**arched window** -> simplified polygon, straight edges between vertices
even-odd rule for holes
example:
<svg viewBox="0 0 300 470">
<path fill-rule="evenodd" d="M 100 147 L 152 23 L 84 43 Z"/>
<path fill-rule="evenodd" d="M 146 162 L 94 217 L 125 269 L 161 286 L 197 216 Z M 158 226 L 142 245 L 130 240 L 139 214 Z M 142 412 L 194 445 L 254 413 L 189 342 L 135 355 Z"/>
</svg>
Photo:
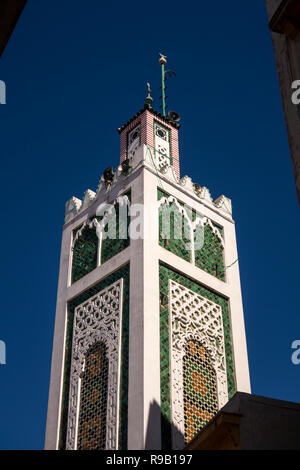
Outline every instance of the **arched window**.
<svg viewBox="0 0 300 470">
<path fill-rule="evenodd" d="M 179 209 L 175 203 L 164 204 L 159 207 L 159 244 L 176 255 L 188 261 L 191 261 L 190 240 L 190 234 L 191 234 L 187 219 Z"/>
<path fill-rule="evenodd" d="M 209 420 L 213 418 L 218 411 L 217 379 L 210 355 L 207 350 L 200 342 L 193 340 L 188 340 L 184 347 L 183 366 L 183 381 L 184 385 L 183 390 L 184 414 L 184 437 L 185 443 L 188 443 L 201 429 Z"/>
<path fill-rule="evenodd" d="M 115 204 L 114 207 L 115 210 L 108 216 L 106 226 L 105 224 L 104 232 L 109 231 L 108 227 L 111 225 L 113 233 L 113 238 L 107 237 L 103 237 L 101 251 L 101 264 L 102 264 L 120 252 L 124 249 L 130 245 L 130 239 L 128 229 L 130 221 L 129 212 L 129 205 L 124 205 L 121 209 L 119 204 Z M 129 193 L 126 197 L 130 197 Z M 109 221 L 113 218 L 113 222 Z"/>
<path fill-rule="evenodd" d="M 92 346 L 86 354 L 85 364 L 85 368 L 81 378 L 79 419 L 77 446 L 77 450 L 104 450 L 106 446 L 106 427 L 107 405 L 108 379 L 108 360 L 106 356 L 107 351 L 104 343 L 100 342 Z"/>
<path fill-rule="evenodd" d="M 212 227 L 209 225 L 204 225 L 204 243 L 201 249 L 195 251 L 195 265 L 201 269 L 224 281 L 225 279 L 225 274 L 223 256 L 223 248 L 222 243 L 218 237 L 214 232 Z"/>
<path fill-rule="evenodd" d="M 73 283 L 97 267 L 98 239 L 95 227 L 89 228 L 87 225 L 82 231 L 81 235 L 77 239 L 74 244 L 73 249 L 72 274 L 72 283 Z M 74 233 L 74 237 L 76 236 L 76 232 Z"/>
</svg>

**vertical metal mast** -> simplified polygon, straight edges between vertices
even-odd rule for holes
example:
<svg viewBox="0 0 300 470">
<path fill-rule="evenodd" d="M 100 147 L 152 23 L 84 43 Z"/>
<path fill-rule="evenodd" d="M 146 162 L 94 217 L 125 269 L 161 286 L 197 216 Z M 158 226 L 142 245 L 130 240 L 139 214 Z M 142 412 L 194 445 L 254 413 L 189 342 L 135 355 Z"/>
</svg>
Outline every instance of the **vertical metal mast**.
<svg viewBox="0 0 300 470">
<path fill-rule="evenodd" d="M 166 57 L 166 56 L 160 53 L 159 55 L 160 55 L 159 63 L 161 66 L 161 77 L 162 101 L 162 111 L 163 116 L 166 116 L 166 112 L 165 93 L 165 66 L 167 62 Z"/>
</svg>

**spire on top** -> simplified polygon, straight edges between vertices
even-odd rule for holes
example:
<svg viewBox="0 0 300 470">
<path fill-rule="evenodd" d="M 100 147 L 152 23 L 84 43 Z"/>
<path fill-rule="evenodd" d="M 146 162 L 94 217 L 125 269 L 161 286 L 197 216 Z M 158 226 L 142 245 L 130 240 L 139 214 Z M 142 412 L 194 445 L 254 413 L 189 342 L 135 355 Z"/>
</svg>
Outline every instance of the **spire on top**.
<svg viewBox="0 0 300 470">
<path fill-rule="evenodd" d="M 145 103 L 151 107 L 151 105 L 153 102 L 153 97 L 152 99 L 151 94 L 150 83 L 147 82 L 147 97 L 145 99 Z"/>
</svg>

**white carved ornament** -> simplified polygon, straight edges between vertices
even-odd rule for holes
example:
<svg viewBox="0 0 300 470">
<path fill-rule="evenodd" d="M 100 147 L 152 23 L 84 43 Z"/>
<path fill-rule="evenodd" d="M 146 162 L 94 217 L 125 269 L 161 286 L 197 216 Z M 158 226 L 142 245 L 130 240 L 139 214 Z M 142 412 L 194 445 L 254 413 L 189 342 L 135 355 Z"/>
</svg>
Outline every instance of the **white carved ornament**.
<svg viewBox="0 0 300 470">
<path fill-rule="evenodd" d="M 70 379 L 69 402 L 67 433 L 67 441 L 66 448 L 73 451 L 77 448 L 78 420 L 79 416 L 81 375 L 84 370 L 85 364 L 85 356 L 91 346 L 98 342 L 103 342 L 107 348 L 107 358 L 109 363 L 108 376 L 106 431 L 106 449 L 115 451 L 118 447 L 118 415 L 120 366 L 122 309 L 123 278 L 119 280 L 75 308 L 72 344 L 72 353 Z"/>
<path fill-rule="evenodd" d="M 97 211 L 97 215 L 101 215 L 104 214 L 100 222 L 95 218 L 91 219 L 93 220 L 88 219 L 84 222 L 80 229 L 77 231 L 72 244 L 72 248 L 74 248 L 76 241 L 82 236 L 83 232 L 86 227 L 91 228 L 95 227 L 99 239 L 101 239 L 103 231 L 109 219 L 109 216 L 114 213 L 115 209 L 114 206 L 118 204 L 121 207 L 125 206 L 130 207 L 130 202 L 128 196 L 124 195 L 125 196 L 120 196 L 115 199 L 112 204 L 108 204 L 104 203 L 98 207 Z"/>
<path fill-rule="evenodd" d="M 157 166 L 159 170 L 163 170 L 170 165 L 170 150 L 169 135 L 169 131 L 164 128 L 165 127 L 158 125 L 160 124 L 155 123 L 154 127 L 155 135 L 155 158 Z"/>
<path fill-rule="evenodd" d="M 182 449 L 184 446 L 184 411 L 183 390 L 184 386 L 183 369 L 183 358 L 185 351 L 185 344 L 190 340 L 195 340 L 200 342 L 208 351 L 212 359 L 212 365 L 216 372 L 217 381 L 218 403 L 220 409 L 228 400 L 225 350 L 223 326 L 222 313 L 221 307 L 213 302 L 197 294 L 183 286 L 169 279 L 169 316 L 170 338 L 171 348 L 170 352 L 171 372 L 171 403 L 172 431 L 173 449 Z"/>
</svg>

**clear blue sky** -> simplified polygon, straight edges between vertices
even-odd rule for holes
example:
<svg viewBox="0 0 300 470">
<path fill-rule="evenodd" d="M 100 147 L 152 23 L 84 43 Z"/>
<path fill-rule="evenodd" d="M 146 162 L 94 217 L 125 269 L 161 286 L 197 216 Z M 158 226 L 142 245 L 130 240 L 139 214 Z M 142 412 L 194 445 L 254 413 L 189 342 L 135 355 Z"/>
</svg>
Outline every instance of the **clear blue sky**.
<svg viewBox="0 0 300 470">
<path fill-rule="evenodd" d="M 168 64 L 178 75 L 169 82 L 168 105 L 181 114 L 180 147 L 181 171 L 200 184 L 208 187 L 214 199 L 223 193 L 232 199 L 236 224 L 250 368 L 253 393 L 293 401 L 300 401 L 300 367 L 291 363 L 291 342 L 300 338 L 299 311 L 300 221 L 287 137 L 264 1 L 242 2 L 238 0 L 216 2 L 115 2 L 56 0 L 51 2 L 29 1 L 0 61 L 0 78 L 7 84 L 7 104 L 0 107 L 2 216 L 1 245 L 2 282 L 0 336 L 7 344 L 7 365 L 0 365 L 0 449 L 39 449 L 43 447 L 47 404 L 61 237 L 65 201 L 73 195 L 81 197 L 87 188 L 95 190 L 103 170 L 108 166 L 117 166 L 119 159 L 119 136 L 116 130 L 143 106 L 147 80 L 151 83 L 155 108 L 159 106 L 160 69 L 157 63 L 159 51 L 168 56 Z"/>
</svg>

